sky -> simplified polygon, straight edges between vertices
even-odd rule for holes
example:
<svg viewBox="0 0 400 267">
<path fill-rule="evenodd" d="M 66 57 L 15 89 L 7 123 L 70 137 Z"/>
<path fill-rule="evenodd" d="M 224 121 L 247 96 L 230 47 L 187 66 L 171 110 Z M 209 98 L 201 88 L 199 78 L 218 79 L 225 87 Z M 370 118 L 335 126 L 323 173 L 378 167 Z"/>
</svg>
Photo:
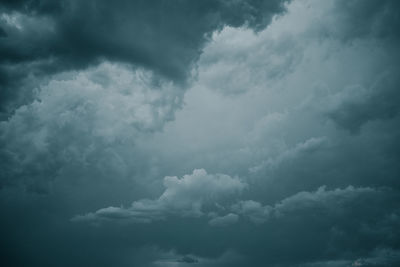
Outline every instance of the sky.
<svg viewBox="0 0 400 267">
<path fill-rule="evenodd" d="M 119 267 L 225 267 L 345 267 L 362 266 L 391 267 L 400 266 L 400 3 L 396 0 L 209 0 L 199 1 L 177 0 L 87 0 L 1 0 L 0 8 L 0 266 Z"/>
</svg>

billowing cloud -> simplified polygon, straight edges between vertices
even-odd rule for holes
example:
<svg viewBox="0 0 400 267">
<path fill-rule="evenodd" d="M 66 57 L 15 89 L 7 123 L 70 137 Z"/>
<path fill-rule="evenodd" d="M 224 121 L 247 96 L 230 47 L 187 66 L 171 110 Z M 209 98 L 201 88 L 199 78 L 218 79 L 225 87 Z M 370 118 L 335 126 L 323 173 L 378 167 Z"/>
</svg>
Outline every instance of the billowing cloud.
<svg viewBox="0 0 400 267">
<path fill-rule="evenodd" d="M 0 40 L 0 62 L 1 84 L 6 90 L 1 91 L 2 112 L 21 96 L 15 91 L 27 75 L 40 77 L 70 69 L 81 69 L 94 64 L 103 59 L 140 65 L 173 80 L 185 83 L 209 36 L 226 25 L 237 27 L 245 25 L 259 31 L 267 25 L 275 14 L 281 14 L 285 9 L 284 0 L 262 1 L 204 1 L 197 3 L 182 1 L 130 1 L 120 0 L 112 2 L 102 0 L 85 2 L 69 0 L 54 3 L 50 1 L 20 1 L 16 3 L 4 2 L 0 5 L 0 26 L 4 32 Z"/>
<path fill-rule="evenodd" d="M 192 174 L 185 175 L 181 178 L 174 176 L 168 176 L 164 178 L 164 185 L 166 189 L 159 198 L 154 200 L 146 199 L 134 201 L 130 207 L 126 208 L 110 207 L 99 210 L 95 212 L 77 216 L 72 219 L 74 221 L 88 221 L 122 219 L 130 219 L 134 222 L 149 222 L 156 220 L 165 219 L 165 217 L 174 215 L 186 217 L 198 217 L 203 215 L 203 206 L 207 204 L 214 204 L 216 201 L 221 200 L 230 195 L 241 192 L 246 186 L 239 178 L 221 174 L 209 174 L 203 169 L 195 169 Z M 229 223 L 237 219 L 237 215 L 230 214 L 225 217 L 212 219 L 210 224 L 215 225 Z"/>
<path fill-rule="evenodd" d="M 182 92 L 179 87 L 171 82 L 162 80 L 154 76 L 152 72 L 141 69 L 133 69 L 129 66 L 120 64 L 112 64 L 107 62 L 83 72 L 70 72 L 64 73 L 41 88 L 37 92 L 37 100 L 16 110 L 15 114 L 7 121 L 1 122 L 1 132 L 2 156 L 8 163 L 3 167 L 1 184 L 18 183 L 23 179 L 34 187 L 42 182 L 46 182 L 55 178 L 60 170 L 76 164 L 81 168 L 87 168 L 94 164 L 98 164 L 102 157 L 109 164 L 116 159 L 119 171 L 123 171 L 125 164 L 119 153 L 127 146 L 133 146 L 135 138 L 141 134 L 154 132 L 162 128 L 165 122 L 173 118 L 175 109 L 182 103 Z"/>
<path fill-rule="evenodd" d="M 400 185 L 398 179 L 400 173 L 399 52 L 399 6 L 395 0 L 210 1 L 87 1 L 18 1 L 3 1 L 0 5 L 0 212 L 4 215 L 0 222 L 1 248 L 5 266 L 209 266 L 306 266 L 398 266 L 400 246 Z"/>
</svg>

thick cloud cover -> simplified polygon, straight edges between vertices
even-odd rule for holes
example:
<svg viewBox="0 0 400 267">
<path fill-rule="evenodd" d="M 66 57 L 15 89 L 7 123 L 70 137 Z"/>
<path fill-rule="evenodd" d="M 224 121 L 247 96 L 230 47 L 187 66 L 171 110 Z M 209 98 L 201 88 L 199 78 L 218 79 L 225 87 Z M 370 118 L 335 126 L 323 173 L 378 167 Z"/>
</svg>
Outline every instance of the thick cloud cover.
<svg viewBox="0 0 400 267">
<path fill-rule="evenodd" d="M 1 184 L 18 183 L 21 179 L 25 185 L 39 186 L 38 190 L 43 190 L 46 182 L 54 179 L 65 171 L 78 168 L 84 169 L 100 167 L 106 169 L 118 167 L 121 176 L 125 171 L 127 162 L 120 153 L 133 144 L 138 135 L 155 131 L 161 129 L 164 123 L 173 118 L 174 110 L 181 105 L 182 93 L 170 82 L 158 79 L 149 72 L 139 69 L 133 70 L 128 66 L 116 64 L 105 63 L 82 72 L 72 72 L 64 73 L 39 89 L 35 101 L 16 110 L 14 115 L 8 120 L 0 123 L 2 148 L 1 155 L 7 162 L 3 167 L 1 174 Z M 106 165 L 118 164 L 114 167 Z"/>
<path fill-rule="evenodd" d="M 3 1 L 0 5 L 0 80 L 1 92 L 0 153 L 0 211 L 3 215 L 0 224 L 2 266 L 288 266 L 398 266 L 400 262 L 400 157 L 399 28 L 400 6 L 395 0 L 269 1 L 69 1 Z"/>
<path fill-rule="evenodd" d="M 111 2 L 102 0 L 90 1 L 63 0 L 59 1 L 32 1 L 5 1 L 0 7 L 0 26 L 2 33 L 0 39 L 1 106 L 3 113 L 14 109 L 16 104 L 25 103 L 29 97 L 29 89 L 24 88 L 26 84 L 30 85 L 38 77 L 72 69 L 81 69 L 105 59 L 109 60 L 136 64 L 150 69 L 175 81 L 184 83 L 210 34 L 226 25 L 237 27 L 245 24 L 256 30 L 262 29 L 270 22 L 273 15 L 283 12 L 285 1 L 280 0 L 262 1 L 187 1 L 132 1 L 120 0 Z M 21 89 L 23 95 L 18 93 Z M 12 103 L 16 99 L 20 101 Z"/>
</svg>

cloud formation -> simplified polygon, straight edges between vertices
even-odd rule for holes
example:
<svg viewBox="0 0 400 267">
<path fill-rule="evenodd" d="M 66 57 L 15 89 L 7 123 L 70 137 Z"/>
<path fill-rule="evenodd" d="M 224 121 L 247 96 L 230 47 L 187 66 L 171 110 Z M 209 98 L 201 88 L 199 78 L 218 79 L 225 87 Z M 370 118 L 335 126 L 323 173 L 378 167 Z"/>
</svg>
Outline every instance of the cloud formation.
<svg viewBox="0 0 400 267">
<path fill-rule="evenodd" d="M 30 104 L 18 108 L 15 113 L 8 121 L 0 122 L 1 131 L 2 157 L 8 162 L 3 168 L 1 176 L 1 184 L 15 184 L 25 180 L 26 184 L 34 186 L 53 180 L 61 169 L 73 165 L 88 167 L 93 164 L 97 164 L 98 160 L 104 156 L 108 158 L 108 163 L 112 160 L 108 154 L 123 149 L 123 146 L 132 146 L 138 135 L 153 132 L 161 129 L 166 121 L 173 119 L 175 109 L 181 105 L 182 99 L 182 92 L 179 87 L 171 82 L 157 78 L 150 72 L 139 68 L 133 70 L 130 66 L 105 62 L 84 72 L 70 72 L 64 73 L 38 90 L 36 100 Z M 117 160 L 121 161 L 120 156 L 116 155 Z"/>
<path fill-rule="evenodd" d="M 88 221 L 122 219 L 128 219 L 134 222 L 150 222 L 156 220 L 164 219 L 169 216 L 198 217 L 204 215 L 203 207 L 207 204 L 212 205 L 217 201 L 236 193 L 240 193 L 247 186 L 239 178 L 221 174 L 209 174 L 203 169 L 195 169 L 192 174 L 185 175 L 181 178 L 174 176 L 168 176 L 164 178 L 164 182 L 165 190 L 158 199 L 152 200 L 146 199 L 134 201 L 130 207 L 126 208 L 110 207 L 101 209 L 93 213 L 74 217 L 72 221 Z M 222 218 L 215 218 L 210 221 L 210 225 L 216 225 L 225 224 L 237 220 L 237 215 L 229 214 Z"/>
<path fill-rule="evenodd" d="M 238 221 L 239 217 L 238 215 L 233 213 L 230 213 L 224 216 L 220 216 L 213 218 L 209 221 L 209 225 L 216 227 L 226 226 L 231 224 L 235 224 Z"/>
<path fill-rule="evenodd" d="M 393 0 L 375 1 L 371 0 L 215 1 L 84 1 L 18 1 L 3 1 L 0 5 L 0 212 L 4 215 L 0 221 L 2 266 L 136 266 L 280 266 L 398 266 L 400 246 L 400 183 L 400 149 L 399 78 L 399 4 Z"/>
<path fill-rule="evenodd" d="M 314 212 L 318 211 L 322 213 L 331 214 L 330 210 L 333 209 L 337 211 L 342 208 L 344 208 L 351 203 L 364 196 L 372 195 L 377 193 L 373 188 L 354 188 L 352 185 L 344 189 L 327 190 L 324 186 L 313 192 L 300 192 L 294 195 L 284 199 L 272 206 L 264 205 L 252 200 L 241 201 L 233 205 L 231 209 L 237 213 L 248 217 L 252 222 L 259 223 L 265 222 L 269 219 L 274 218 L 279 220 L 280 217 L 291 216 L 295 214 L 307 214 L 307 210 Z"/>
<path fill-rule="evenodd" d="M 27 96 L 21 96 L 16 91 L 27 76 L 41 77 L 67 70 L 87 68 L 103 59 L 139 65 L 178 82 L 185 83 L 207 40 L 214 31 L 222 29 L 226 25 L 237 27 L 245 25 L 256 30 L 260 30 L 270 23 L 273 16 L 285 11 L 283 0 L 263 1 L 203 1 L 199 3 L 192 3 L 184 1 L 132 1 L 120 0 L 111 2 L 102 0 L 85 2 L 70 0 L 64 0 L 56 3 L 49 1 L 31 1 L 3 2 L 0 6 L 0 27 L 3 33 L 0 42 L 0 70 L 1 76 L 0 85 L 4 88 L 1 92 L 1 107 L 3 112 L 11 108 L 14 101 Z"/>
</svg>

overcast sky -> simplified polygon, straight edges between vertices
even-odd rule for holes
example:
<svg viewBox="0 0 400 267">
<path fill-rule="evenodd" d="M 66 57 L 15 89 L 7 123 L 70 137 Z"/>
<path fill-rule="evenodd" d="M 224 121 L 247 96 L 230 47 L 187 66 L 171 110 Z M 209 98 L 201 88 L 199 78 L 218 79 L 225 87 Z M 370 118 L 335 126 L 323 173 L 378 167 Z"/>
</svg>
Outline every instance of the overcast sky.
<svg viewBox="0 0 400 267">
<path fill-rule="evenodd" d="M 203 0 L 199 1 L 177 0 L 87 0 L 1 0 L 0 8 L 0 265 L 6 267 L 32 266 L 89 267 L 225 266 L 262 267 L 343 267 L 360 266 L 393 267 L 400 265 L 400 2 L 396 0 Z"/>
</svg>

